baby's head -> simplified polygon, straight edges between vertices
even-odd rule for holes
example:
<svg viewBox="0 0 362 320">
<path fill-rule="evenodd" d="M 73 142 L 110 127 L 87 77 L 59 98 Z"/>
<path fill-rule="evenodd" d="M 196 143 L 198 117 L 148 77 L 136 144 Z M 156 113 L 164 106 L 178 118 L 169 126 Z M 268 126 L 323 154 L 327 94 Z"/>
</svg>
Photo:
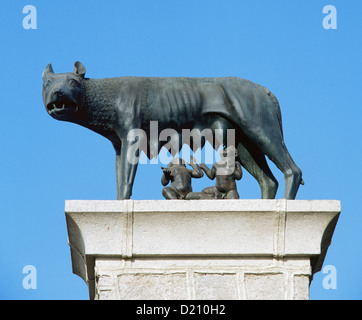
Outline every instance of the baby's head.
<svg viewBox="0 0 362 320">
<path fill-rule="evenodd" d="M 226 148 L 221 150 L 220 153 L 220 157 L 225 158 L 231 158 L 235 159 L 238 155 L 237 149 L 232 145 L 231 145 L 227 147 Z"/>
<path fill-rule="evenodd" d="M 168 168 L 175 166 L 186 166 L 185 163 L 185 161 L 181 158 L 177 157 L 173 159 L 172 160 L 168 165 Z"/>
<path fill-rule="evenodd" d="M 238 155 L 236 148 L 232 145 L 220 151 L 220 155 L 221 159 L 218 162 L 219 165 L 217 167 L 216 175 L 229 175 L 233 173 L 235 169 L 235 159 Z"/>
</svg>

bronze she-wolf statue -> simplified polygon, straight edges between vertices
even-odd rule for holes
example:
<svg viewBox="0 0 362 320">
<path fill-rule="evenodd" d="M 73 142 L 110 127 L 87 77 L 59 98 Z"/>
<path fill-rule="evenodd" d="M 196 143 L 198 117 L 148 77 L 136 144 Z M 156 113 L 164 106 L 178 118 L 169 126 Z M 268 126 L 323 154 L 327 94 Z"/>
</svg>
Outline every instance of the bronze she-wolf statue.
<svg viewBox="0 0 362 320">
<path fill-rule="evenodd" d="M 280 108 L 276 97 L 265 87 L 244 79 L 234 77 L 216 78 L 175 78 L 137 77 L 123 77 L 99 79 L 85 78 L 85 67 L 78 60 L 74 65 L 74 72 L 55 74 L 50 63 L 43 72 L 43 100 L 47 111 L 54 119 L 73 122 L 88 128 L 102 135 L 111 141 L 116 153 L 117 199 L 130 199 L 138 162 L 134 161 L 138 154 L 130 152 L 134 142 L 126 138 L 132 129 L 143 129 L 147 134 L 147 154 L 149 158 L 155 157 L 167 141 L 153 140 L 149 137 L 150 121 L 158 121 L 158 133 L 164 129 L 171 128 L 181 136 L 183 129 L 197 129 L 201 131 L 207 128 L 215 133 L 217 129 L 222 129 L 225 136 L 227 129 L 235 129 L 235 144 L 238 154 L 238 161 L 259 182 L 262 199 L 274 199 L 279 185 L 267 163 L 265 155 L 283 172 L 285 180 L 284 199 L 295 199 L 300 184 L 303 184 L 302 173 L 291 157 L 284 143 Z"/>
</svg>

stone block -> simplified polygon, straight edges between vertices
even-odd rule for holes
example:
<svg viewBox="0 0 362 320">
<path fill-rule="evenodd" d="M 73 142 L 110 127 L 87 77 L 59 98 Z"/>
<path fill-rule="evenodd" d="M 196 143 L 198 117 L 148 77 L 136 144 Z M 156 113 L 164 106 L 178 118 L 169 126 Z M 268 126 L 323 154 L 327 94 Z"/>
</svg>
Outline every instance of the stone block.
<svg viewBox="0 0 362 320">
<path fill-rule="evenodd" d="M 283 200 L 156 200 L 88 201 L 73 200 L 66 201 L 65 208 L 69 242 L 74 273 L 82 277 L 88 285 L 91 299 L 217 299 L 309 299 L 309 285 L 313 275 L 321 269 L 329 245 L 341 210 L 339 200 Z"/>
<path fill-rule="evenodd" d="M 281 273 L 271 274 L 265 273 L 265 274 L 261 273 L 259 274 L 245 274 L 244 276 L 246 296 L 246 300 L 281 300 L 285 299 L 285 276 Z"/>
<path fill-rule="evenodd" d="M 237 278 L 236 274 L 232 274 L 220 273 L 219 274 L 213 273 L 195 273 L 194 275 L 195 299 L 200 300 L 236 300 L 238 297 L 238 293 Z"/>
</svg>

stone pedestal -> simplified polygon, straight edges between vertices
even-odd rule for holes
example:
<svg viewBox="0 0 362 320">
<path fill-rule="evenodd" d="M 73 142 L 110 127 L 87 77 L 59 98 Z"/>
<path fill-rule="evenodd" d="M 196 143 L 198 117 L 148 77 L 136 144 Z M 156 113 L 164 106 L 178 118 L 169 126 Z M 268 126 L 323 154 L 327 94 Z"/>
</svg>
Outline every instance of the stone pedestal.
<svg viewBox="0 0 362 320">
<path fill-rule="evenodd" d="M 161 200 L 85 201 L 71 200 L 65 202 L 65 209 L 73 272 L 83 278 L 89 288 L 90 299 L 123 299 L 127 300 L 146 299 L 309 299 L 309 286 L 314 273 L 318 272 L 321 268 L 341 210 L 339 201 L 331 200 L 281 200 Z"/>
</svg>

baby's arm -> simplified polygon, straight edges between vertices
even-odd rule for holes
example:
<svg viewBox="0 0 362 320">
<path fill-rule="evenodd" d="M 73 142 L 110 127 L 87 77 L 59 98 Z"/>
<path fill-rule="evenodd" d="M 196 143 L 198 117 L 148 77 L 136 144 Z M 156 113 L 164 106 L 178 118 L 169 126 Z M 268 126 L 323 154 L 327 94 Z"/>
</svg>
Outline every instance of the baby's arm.
<svg viewBox="0 0 362 320">
<path fill-rule="evenodd" d="M 170 170 L 166 168 L 161 167 L 162 171 L 163 169 L 163 174 L 161 178 L 161 182 L 163 186 L 165 186 L 169 183 L 170 179 Z"/>
<path fill-rule="evenodd" d="M 193 168 L 193 170 L 189 170 L 189 172 L 193 178 L 199 178 L 203 177 L 204 174 L 200 167 L 201 166 L 198 166 L 195 159 L 192 156 L 190 157 L 191 163 L 187 163 Z"/>
<path fill-rule="evenodd" d="M 239 162 L 235 161 L 235 169 L 233 175 L 236 180 L 240 180 L 242 178 L 243 174 L 241 166 Z"/>
<path fill-rule="evenodd" d="M 201 164 L 200 165 L 201 169 L 204 170 L 205 173 L 209 179 L 213 180 L 215 178 L 216 174 L 216 169 L 214 165 L 211 170 L 206 166 L 207 165 L 203 163 Z"/>
</svg>

